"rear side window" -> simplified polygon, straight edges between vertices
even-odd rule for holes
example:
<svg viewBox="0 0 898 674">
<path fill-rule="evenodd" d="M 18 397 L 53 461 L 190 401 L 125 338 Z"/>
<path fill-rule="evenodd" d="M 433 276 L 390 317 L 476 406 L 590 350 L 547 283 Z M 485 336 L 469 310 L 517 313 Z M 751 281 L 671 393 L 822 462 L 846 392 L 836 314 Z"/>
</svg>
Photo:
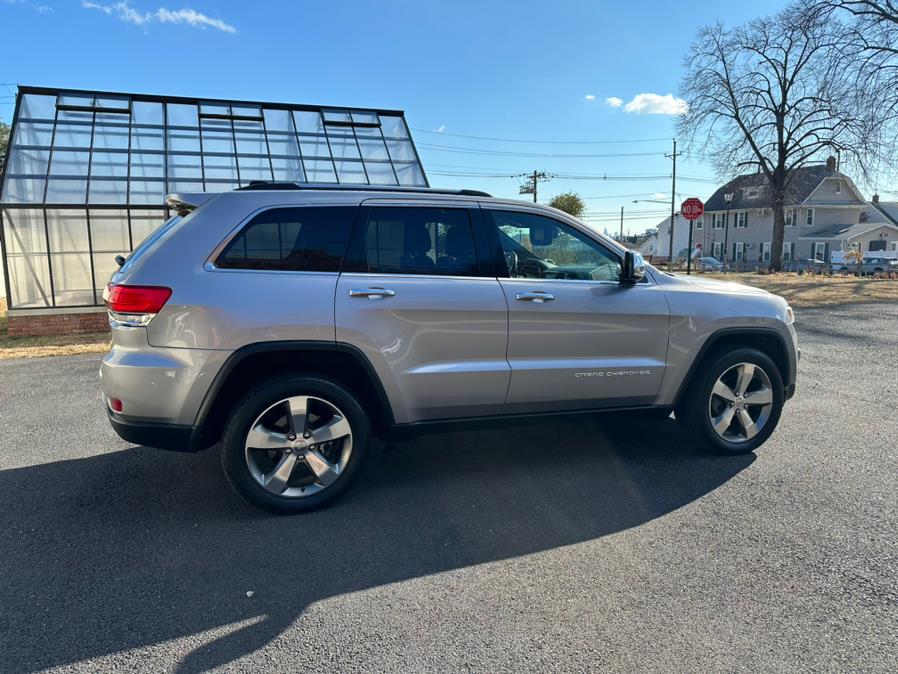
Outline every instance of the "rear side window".
<svg viewBox="0 0 898 674">
<path fill-rule="evenodd" d="M 371 209 L 364 235 L 365 258 L 368 272 L 391 274 L 474 276 L 479 275 L 471 222 L 466 209 L 419 207 L 375 207 Z"/>
<path fill-rule="evenodd" d="M 338 272 L 347 247 L 356 209 L 355 207 L 304 207 L 300 208 L 279 208 L 267 210 L 255 216 L 228 245 L 216 261 L 216 266 L 227 269 Z"/>
</svg>

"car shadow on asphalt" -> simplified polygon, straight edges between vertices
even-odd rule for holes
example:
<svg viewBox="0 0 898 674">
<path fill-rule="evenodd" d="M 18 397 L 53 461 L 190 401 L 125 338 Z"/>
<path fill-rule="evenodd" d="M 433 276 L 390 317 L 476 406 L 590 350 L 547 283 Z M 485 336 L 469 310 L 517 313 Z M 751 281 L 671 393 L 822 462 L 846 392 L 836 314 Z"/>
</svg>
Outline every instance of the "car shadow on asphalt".
<svg viewBox="0 0 898 674">
<path fill-rule="evenodd" d="M 220 471 L 217 448 L 195 455 L 168 453 L 143 447 L 0 472 L 0 548 L 2 555 L 0 650 L 10 671 L 34 671 L 216 630 L 212 638 L 179 660 L 178 671 L 202 671 L 231 661 L 265 646 L 289 628 L 312 602 L 381 585 L 596 539 L 656 519 L 709 493 L 752 463 L 754 455 L 721 458 L 700 454 L 681 438 L 673 421 L 628 423 L 586 417 L 566 424 L 529 423 L 513 429 L 449 433 L 401 443 L 392 451 L 373 457 L 358 484 L 331 508 L 306 515 L 279 518 L 252 509 L 230 491 Z"/>
</svg>

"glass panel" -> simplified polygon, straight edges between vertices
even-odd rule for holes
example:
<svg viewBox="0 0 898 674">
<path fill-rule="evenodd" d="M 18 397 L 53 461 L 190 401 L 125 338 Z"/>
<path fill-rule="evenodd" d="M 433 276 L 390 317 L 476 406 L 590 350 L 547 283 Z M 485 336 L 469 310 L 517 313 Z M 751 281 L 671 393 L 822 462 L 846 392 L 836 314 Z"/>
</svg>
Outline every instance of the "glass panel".
<svg viewBox="0 0 898 674">
<path fill-rule="evenodd" d="M 355 123 L 378 124 L 378 118 L 376 113 L 363 111 L 352 111 L 351 116 L 353 122 Z"/>
<path fill-rule="evenodd" d="M 51 254 L 51 264 L 55 302 L 56 306 L 90 305 L 94 303 L 93 282 L 90 266 L 90 255 L 86 253 Z"/>
<path fill-rule="evenodd" d="M 94 107 L 94 97 L 81 94 L 59 94 L 56 105 L 63 106 L 90 107 Z"/>
<path fill-rule="evenodd" d="M 267 135 L 269 148 L 272 155 L 278 155 L 299 156 L 300 152 L 299 145 L 295 135 L 289 134 L 274 133 L 269 131 Z"/>
<path fill-rule="evenodd" d="M 48 147 L 51 145 L 53 134 L 53 123 L 42 123 L 20 122 L 16 125 L 13 140 L 13 145 L 34 145 Z"/>
<path fill-rule="evenodd" d="M 74 252 L 85 252 L 89 251 L 87 216 L 87 211 L 82 209 L 72 210 L 50 209 L 47 213 L 47 231 L 49 239 L 51 253 Z"/>
<path fill-rule="evenodd" d="M 272 180 L 272 173 L 268 157 L 246 157 L 240 156 L 238 159 L 239 170 L 241 181 L 260 180 Z"/>
<path fill-rule="evenodd" d="M 232 115 L 236 116 L 251 117 L 261 117 L 262 115 L 260 106 L 246 105 L 231 105 Z"/>
<path fill-rule="evenodd" d="M 127 177 L 128 167 L 128 153 L 101 152 L 95 150 L 92 154 L 91 159 L 91 176 L 125 177 Z"/>
<path fill-rule="evenodd" d="M 235 156 L 203 156 L 204 172 L 205 180 L 214 179 L 238 180 L 236 161 Z"/>
<path fill-rule="evenodd" d="M 196 105 L 182 104 L 175 104 L 169 103 L 167 106 L 167 125 L 190 126 L 194 127 L 198 126 L 198 118 Z"/>
<path fill-rule="evenodd" d="M 400 138 L 408 138 L 408 134 L 402 116 L 384 115 L 382 114 L 378 117 L 381 124 L 381 129 L 385 137 Z"/>
<path fill-rule="evenodd" d="M 25 203 L 42 202 L 46 180 L 42 178 L 18 178 L 6 177 L 2 200 L 11 203 Z"/>
<path fill-rule="evenodd" d="M 332 154 L 335 159 L 360 159 L 359 149 L 357 145 L 354 137 L 339 137 L 329 134 L 328 138 Z"/>
<path fill-rule="evenodd" d="M 305 180 L 300 158 L 286 158 L 272 157 L 271 161 L 273 169 L 273 179 L 277 181 L 302 182 Z"/>
<path fill-rule="evenodd" d="M 24 119 L 35 119 L 54 120 L 56 111 L 56 104 L 55 97 L 35 94 L 23 94 L 21 101 L 19 115 L 19 123 Z"/>
<path fill-rule="evenodd" d="M 96 179 L 92 178 L 90 182 L 89 196 L 88 199 L 89 203 L 106 204 L 123 204 L 127 203 L 127 180 L 116 180 Z"/>
<path fill-rule="evenodd" d="M 201 162 L 200 154 L 194 155 L 171 155 L 167 157 L 168 165 L 168 177 L 176 179 L 189 178 L 198 179 L 202 179 Z"/>
<path fill-rule="evenodd" d="M 130 101 L 128 97 L 114 96 L 103 96 L 101 97 L 97 97 L 95 105 L 97 108 L 104 109 L 129 109 Z"/>
<path fill-rule="evenodd" d="M 333 164 L 330 160 L 325 161 L 307 160 L 303 160 L 303 164 L 307 182 L 314 182 L 333 183 L 337 182 Z"/>
<path fill-rule="evenodd" d="M 285 131 L 293 132 L 295 129 L 290 111 L 286 110 L 272 109 L 264 109 L 264 115 L 265 127 L 269 132 L 274 131 Z"/>
<path fill-rule="evenodd" d="M 383 137 L 381 131 L 379 127 L 374 127 L 354 126 L 353 129 L 357 137 L 368 137 L 380 139 Z"/>
<path fill-rule="evenodd" d="M 105 124 L 122 126 L 126 126 L 130 124 L 130 114 L 123 113 L 103 112 L 96 112 L 94 120 L 95 124 Z"/>
<path fill-rule="evenodd" d="M 7 172 L 10 174 L 36 174 L 42 176 L 46 176 L 50 153 L 49 150 L 27 149 L 17 149 L 11 150 Z"/>
<path fill-rule="evenodd" d="M 390 163 L 375 163 L 365 162 L 365 166 L 370 184 L 387 185 L 397 185 L 397 179 Z"/>
<path fill-rule="evenodd" d="M 45 233 L 43 211 L 36 209 L 11 209 L 3 212 L 4 233 L 8 254 L 38 253 L 46 251 L 46 231 Z"/>
<path fill-rule="evenodd" d="M 152 150 L 163 151 L 163 130 L 159 128 L 132 127 L 131 132 L 131 151 Z"/>
<path fill-rule="evenodd" d="M 91 143 L 92 127 L 89 125 L 83 125 L 59 123 L 56 127 L 55 137 L 53 143 L 54 147 L 89 148 Z"/>
<path fill-rule="evenodd" d="M 46 307 L 50 306 L 49 260 L 46 254 L 36 255 L 15 255 L 9 254 L 6 259 L 11 295 L 11 308 Z"/>
<path fill-rule="evenodd" d="M 296 129 L 301 132 L 314 133 L 324 133 L 324 126 L 320 113 L 313 111 L 294 111 L 293 115 L 294 117 Z"/>
<path fill-rule="evenodd" d="M 348 123 L 352 121 L 348 111 L 324 110 L 323 114 L 325 122 L 344 122 Z"/>
<path fill-rule="evenodd" d="M 216 120 L 204 119 L 202 123 L 202 152 L 207 153 L 213 152 L 224 153 L 234 153 L 234 137 L 231 122 L 228 120 Z"/>
<path fill-rule="evenodd" d="M 50 179 L 47 188 L 46 203 L 85 203 L 86 197 L 87 179 L 57 179 Z"/>
<path fill-rule="evenodd" d="M 208 192 L 217 193 L 231 191 L 241 186 L 236 181 L 212 182 L 206 180 L 205 191 Z"/>
<path fill-rule="evenodd" d="M 340 183 L 355 184 L 369 184 L 363 167 L 362 162 L 346 161 L 339 161 L 335 161 L 338 178 Z"/>
<path fill-rule="evenodd" d="M 69 151 L 55 150 L 52 155 L 50 167 L 50 176 L 87 176 L 90 153 L 86 151 Z"/>
<path fill-rule="evenodd" d="M 200 103 L 200 113 L 204 115 L 208 114 L 221 115 L 231 115 L 230 106 L 226 104 L 204 103 Z"/>
<path fill-rule="evenodd" d="M 358 142 L 362 157 L 367 160 L 390 160 L 384 141 L 380 139 L 368 138 L 360 138 Z"/>
<path fill-rule="evenodd" d="M 126 209 L 91 209 L 89 213 L 91 241 L 93 252 L 108 252 L 117 253 L 130 250 L 128 227 L 128 213 Z"/>
<path fill-rule="evenodd" d="M 387 144 L 390 156 L 393 161 L 417 161 L 414 152 L 411 142 L 405 141 L 398 141 L 388 140 Z"/>
<path fill-rule="evenodd" d="M 116 255 L 120 255 L 127 256 L 129 250 L 127 247 L 121 250 L 96 254 L 93 255 L 94 275 L 94 287 L 96 290 L 98 299 L 102 298 L 102 292 L 110 280 L 112 276 L 119 268 L 114 259 Z"/>
<path fill-rule="evenodd" d="M 135 248 L 152 233 L 162 225 L 165 221 L 165 212 L 161 210 L 135 210 L 131 209 L 130 215 L 132 239 Z"/>
<path fill-rule="evenodd" d="M 61 122 L 63 121 L 70 122 L 79 122 L 87 124 L 92 124 L 93 122 L 94 113 L 85 111 L 57 110 L 57 120 Z"/>
<path fill-rule="evenodd" d="M 94 132 L 93 149 L 122 149 L 127 150 L 129 143 L 129 128 L 125 126 L 96 125 Z"/>
<path fill-rule="evenodd" d="M 165 200 L 165 185 L 162 180 L 154 181 L 147 181 L 133 180 L 130 183 L 129 198 L 129 203 L 143 205 L 163 205 Z"/>
<path fill-rule="evenodd" d="M 261 122 L 236 121 L 235 125 L 237 149 L 237 154 L 268 154 L 268 148 L 262 126 Z"/>
<path fill-rule="evenodd" d="M 164 122 L 163 110 L 162 103 L 138 101 L 132 102 L 132 121 L 137 124 L 149 124 L 162 125 Z"/>
<path fill-rule="evenodd" d="M 304 157 L 319 157 L 330 158 L 330 149 L 326 138 L 319 138 L 307 136 L 299 136 L 301 152 Z"/>
<path fill-rule="evenodd" d="M 156 177 L 160 178 L 164 177 L 164 155 L 160 154 L 136 153 L 130 154 L 130 174 L 131 178 L 152 178 Z"/>
<path fill-rule="evenodd" d="M 405 186 L 417 186 L 422 187 L 427 185 L 423 174 L 420 168 L 417 164 L 394 164 L 394 168 L 396 172 L 400 185 Z"/>
<path fill-rule="evenodd" d="M 172 181 L 170 180 L 167 185 L 167 193 L 200 192 L 204 191 L 203 183 L 201 180 L 197 181 L 191 180 L 180 180 Z"/>
</svg>

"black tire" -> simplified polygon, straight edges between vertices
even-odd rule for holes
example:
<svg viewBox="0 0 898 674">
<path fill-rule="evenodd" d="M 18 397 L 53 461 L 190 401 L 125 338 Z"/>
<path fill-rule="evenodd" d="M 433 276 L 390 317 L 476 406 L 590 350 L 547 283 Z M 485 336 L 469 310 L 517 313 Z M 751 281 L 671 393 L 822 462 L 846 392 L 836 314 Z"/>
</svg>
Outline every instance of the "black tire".
<svg viewBox="0 0 898 674">
<path fill-rule="evenodd" d="M 223 467 L 228 480 L 237 493 L 257 507 L 280 514 L 291 514 L 312 511 L 330 504 L 344 493 L 359 475 L 368 456 L 371 439 L 371 428 L 368 416 L 354 395 L 337 382 L 318 377 L 292 375 L 267 380 L 250 391 L 232 410 L 223 433 L 221 457 Z M 292 497 L 277 495 L 265 489 L 253 476 L 248 465 L 246 448 L 247 436 L 251 427 L 263 412 L 283 399 L 301 395 L 313 396 L 336 406 L 350 425 L 352 446 L 348 460 L 337 478 L 329 485 L 310 495 Z"/>
<path fill-rule="evenodd" d="M 750 348 L 740 348 L 735 350 L 713 351 L 703 360 L 676 409 L 676 419 L 684 433 L 710 452 L 726 455 L 744 454 L 755 450 L 769 438 L 777 426 L 785 399 L 782 375 L 773 360 L 761 351 Z M 769 379 L 772 396 L 772 406 L 766 421 L 755 436 L 741 442 L 728 441 L 714 430 L 709 409 L 714 385 L 720 377 L 734 366 L 741 363 L 750 363 L 761 369 Z"/>
</svg>

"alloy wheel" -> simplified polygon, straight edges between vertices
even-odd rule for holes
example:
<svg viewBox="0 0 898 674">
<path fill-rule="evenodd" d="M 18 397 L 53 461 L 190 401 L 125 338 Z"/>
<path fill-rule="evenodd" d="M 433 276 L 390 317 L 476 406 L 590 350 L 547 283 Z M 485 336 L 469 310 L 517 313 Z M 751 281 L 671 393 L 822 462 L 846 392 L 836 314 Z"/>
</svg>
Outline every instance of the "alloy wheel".
<svg viewBox="0 0 898 674">
<path fill-rule="evenodd" d="M 741 443 L 749 441 L 762 431 L 770 418 L 773 407 L 773 392 L 769 376 L 761 367 L 753 363 L 743 362 L 731 366 L 722 373 L 713 386 L 709 400 L 708 409 L 712 428 L 723 439 L 731 443 Z"/>
</svg>

